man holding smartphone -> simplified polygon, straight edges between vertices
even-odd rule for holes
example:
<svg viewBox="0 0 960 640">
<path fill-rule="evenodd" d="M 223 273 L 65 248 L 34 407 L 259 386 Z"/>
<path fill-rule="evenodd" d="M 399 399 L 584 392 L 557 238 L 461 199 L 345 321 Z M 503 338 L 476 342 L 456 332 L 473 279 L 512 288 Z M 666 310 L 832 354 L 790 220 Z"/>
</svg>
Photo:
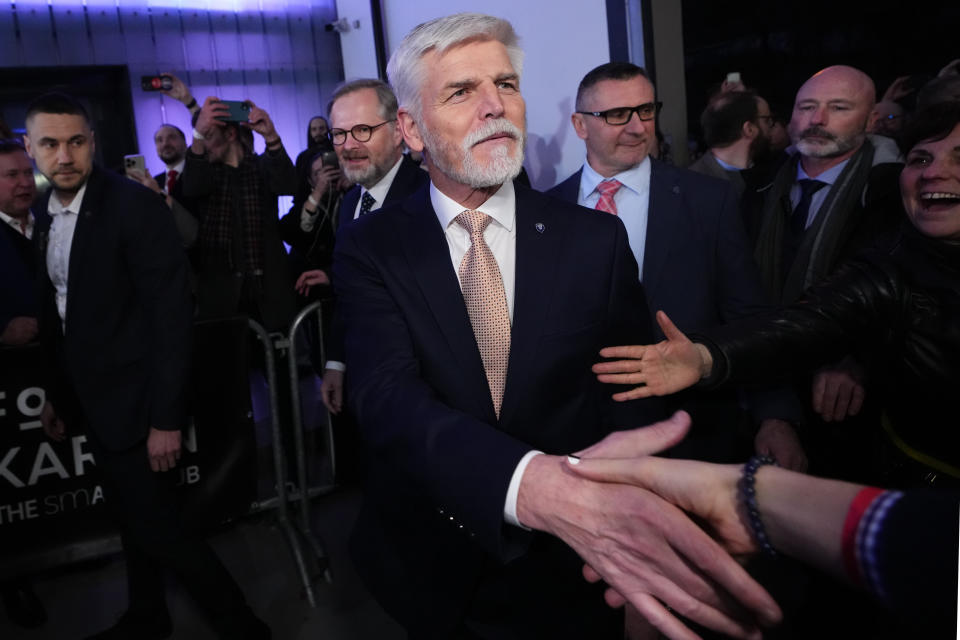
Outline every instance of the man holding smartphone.
<svg viewBox="0 0 960 640">
<path fill-rule="evenodd" d="M 207 97 L 199 113 L 186 159 L 182 188 L 184 195 L 194 201 L 195 213 L 203 220 L 195 248 L 199 317 L 216 318 L 242 313 L 258 321 L 269 330 L 286 329 L 294 313 L 295 304 L 288 273 L 287 256 L 281 241 L 277 221 L 277 195 L 293 195 L 296 187 L 296 172 L 268 113 L 246 100 L 248 119 L 238 123 L 239 113 L 232 116 L 230 107 L 216 97 Z M 245 130 L 255 132 L 265 139 L 266 152 L 257 156 L 244 138 Z"/>
</svg>

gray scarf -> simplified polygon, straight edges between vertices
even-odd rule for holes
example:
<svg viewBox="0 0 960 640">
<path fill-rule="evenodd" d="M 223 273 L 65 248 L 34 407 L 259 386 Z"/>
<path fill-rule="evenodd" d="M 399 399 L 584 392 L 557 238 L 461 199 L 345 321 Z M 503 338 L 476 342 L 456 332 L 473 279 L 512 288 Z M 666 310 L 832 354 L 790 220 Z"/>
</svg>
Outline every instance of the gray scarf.
<svg viewBox="0 0 960 640">
<path fill-rule="evenodd" d="M 806 288 L 825 277 L 833 270 L 840 251 L 856 226 L 856 219 L 863 213 L 860 201 L 873 163 L 874 147 L 867 139 L 859 150 L 851 157 L 835 183 L 831 187 L 812 224 L 807 228 L 791 268 L 787 274 L 782 273 L 781 265 L 784 234 L 792 212 L 789 195 L 796 178 L 799 153 L 782 167 L 765 198 L 762 224 L 758 238 L 755 255 L 765 287 L 775 302 L 786 304 L 796 301 Z"/>
</svg>

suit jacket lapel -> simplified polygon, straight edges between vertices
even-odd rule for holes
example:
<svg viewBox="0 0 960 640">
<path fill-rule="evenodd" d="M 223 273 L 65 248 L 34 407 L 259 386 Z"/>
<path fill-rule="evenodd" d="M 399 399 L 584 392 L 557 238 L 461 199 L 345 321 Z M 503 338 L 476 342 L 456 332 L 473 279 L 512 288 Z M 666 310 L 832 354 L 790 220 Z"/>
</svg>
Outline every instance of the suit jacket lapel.
<svg viewBox="0 0 960 640">
<path fill-rule="evenodd" d="M 90 248 L 94 231 L 91 218 L 96 215 L 95 210 L 100 200 L 102 188 L 99 168 L 94 167 L 88 181 L 77 219 L 70 249 L 67 290 L 67 306 L 66 317 L 71 318 L 71 310 L 82 291 L 84 281 L 82 277 L 83 265 L 87 262 L 85 257 Z"/>
<path fill-rule="evenodd" d="M 450 350 L 466 388 L 487 390 L 488 386 L 482 362 L 457 276 L 453 269 L 446 237 L 430 201 L 428 186 L 420 189 L 403 202 L 404 220 L 398 219 L 394 227 L 407 258 L 411 271 Z M 491 422 L 496 421 L 492 400 L 489 393 L 477 395 L 476 415 L 483 416 Z"/>
<path fill-rule="evenodd" d="M 655 291 L 661 272 L 665 268 L 671 249 L 672 239 L 683 237 L 675 232 L 680 220 L 679 209 L 681 205 L 680 188 L 676 183 L 670 170 L 656 162 L 652 162 L 647 228 L 644 251 L 644 263 L 642 267 L 642 282 L 649 295 Z"/>
<path fill-rule="evenodd" d="M 513 323 L 511 333 L 511 345 L 506 384 L 500 422 L 507 425 L 522 403 L 530 376 L 530 371 L 536 361 L 536 353 L 554 289 L 559 249 L 564 230 L 543 203 L 538 201 L 538 193 L 516 184 L 516 264 Z"/>
</svg>

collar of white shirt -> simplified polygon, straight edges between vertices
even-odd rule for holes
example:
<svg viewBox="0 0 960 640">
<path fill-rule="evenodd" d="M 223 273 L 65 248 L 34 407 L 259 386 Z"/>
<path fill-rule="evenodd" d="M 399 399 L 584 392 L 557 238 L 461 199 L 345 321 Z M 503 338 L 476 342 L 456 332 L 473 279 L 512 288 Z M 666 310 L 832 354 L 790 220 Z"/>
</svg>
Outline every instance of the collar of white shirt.
<svg viewBox="0 0 960 640">
<path fill-rule="evenodd" d="M 850 160 L 848 159 L 823 172 L 813 179 L 831 185 L 835 183 L 841 173 Z M 797 162 L 797 181 L 804 179 L 812 179 L 804 170 L 801 162 Z"/>
<path fill-rule="evenodd" d="M 649 191 L 651 168 L 651 162 L 648 155 L 638 165 L 611 177 L 617 180 L 623 185 L 639 195 Z M 593 169 L 588 162 L 584 162 L 582 177 L 580 183 L 581 190 L 580 201 L 586 200 L 594 192 L 601 181 L 608 179 L 602 176 Z"/>
<path fill-rule="evenodd" d="M 51 193 L 48 203 L 48 213 L 54 216 L 64 213 L 68 213 L 79 214 L 80 209 L 88 182 L 86 182 L 78 191 L 73 200 L 68 205 L 63 205 L 57 196 L 55 192 Z"/>
<path fill-rule="evenodd" d="M 498 224 L 508 231 L 512 231 L 516 215 L 516 207 L 515 190 L 512 180 L 506 180 L 500 188 L 481 205 L 475 208 L 489 216 Z M 432 204 L 442 228 L 447 229 L 457 216 L 466 210 L 466 208 L 439 191 L 431 181 L 430 188 L 430 196 Z"/>
<path fill-rule="evenodd" d="M 15 230 L 28 238 L 32 238 L 32 235 L 35 221 L 32 213 L 28 211 L 27 216 L 26 232 L 21 226 L 20 220 L 0 211 L 0 220 L 1 220 Z"/>
<path fill-rule="evenodd" d="M 167 165 L 165 169 L 164 175 L 168 176 L 170 171 L 172 170 L 177 172 L 177 177 L 183 173 L 185 165 L 185 157 L 176 164 L 172 166 Z"/>
<path fill-rule="evenodd" d="M 403 160 L 403 154 L 400 158 L 386 174 L 372 187 L 369 190 L 361 187 L 361 197 L 358 203 L 357 212 L 362 202 L 362 197 L 364 193 L 369 193 L 375 200 L 374 210 L 382 207 L 387 194 Z"/>
</svg>

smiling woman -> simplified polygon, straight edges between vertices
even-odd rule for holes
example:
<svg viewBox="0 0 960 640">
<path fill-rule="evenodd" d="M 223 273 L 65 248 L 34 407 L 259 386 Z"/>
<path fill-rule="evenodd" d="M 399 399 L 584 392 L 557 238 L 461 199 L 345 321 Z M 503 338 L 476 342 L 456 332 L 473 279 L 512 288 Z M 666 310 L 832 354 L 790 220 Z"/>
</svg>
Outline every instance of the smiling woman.
<svg viewBox="0 0 960 640">
<path fill-rule="evenodd" d="M 930 125 L 925 126 L 922 134 L 932 134 L 913 146 L 906 157 L 906 165 L 901 175 L 900 182 L 904 205 L 908 216 L 916 229 L 926 236 L 952 242 L 960 242 L 960 122 L 950 131 L 929 131 Z"/>
</svg>

